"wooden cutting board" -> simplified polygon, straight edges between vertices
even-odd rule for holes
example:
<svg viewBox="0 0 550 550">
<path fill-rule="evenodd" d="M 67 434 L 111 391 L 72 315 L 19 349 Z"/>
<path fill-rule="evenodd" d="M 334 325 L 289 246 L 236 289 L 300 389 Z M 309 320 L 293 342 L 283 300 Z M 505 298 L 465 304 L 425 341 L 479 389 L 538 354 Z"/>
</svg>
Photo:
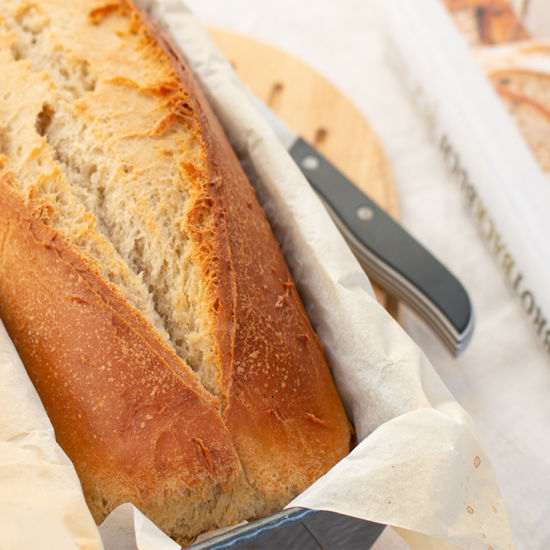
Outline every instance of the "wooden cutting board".
<svg viewBox="0 0 550 550">
<path fill-rule="evenodd" d="M 272 46 L 248 37 L 217 29 L 210 29 L 210 34 L 222 52 L 232 65 L 243 82 L 291 127 L 297 133 L 316 146 L 325 156 L 394 218 L 399 219 L 398 196 L 387 157 L 376 135 L 362 114 L 337 88 L 307 65 L 296 58 Z M 375 288 L 378 299 L 394 317 L 398 318 L 398 304 L 394 298 Z"/>
</svg>

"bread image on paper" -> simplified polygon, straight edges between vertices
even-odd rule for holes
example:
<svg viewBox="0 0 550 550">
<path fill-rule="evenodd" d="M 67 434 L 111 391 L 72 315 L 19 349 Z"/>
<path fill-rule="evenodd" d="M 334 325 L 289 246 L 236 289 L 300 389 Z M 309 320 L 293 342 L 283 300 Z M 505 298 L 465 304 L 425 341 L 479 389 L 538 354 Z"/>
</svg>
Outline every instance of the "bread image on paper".
<svg viewBox="0 0 550 550">
<path fill-rule="evenodd" d="M 120 503 L 131 502 L 178 542 L 187 543 L 206 530 L 275 512 L 328 470 L 350 451 L 351 429 L 319 343 L 311 327 L 275 238 L 235 155 L 197 85 L 156 28 L 129 2 L 3 0 L 0 23 L 0 314 L 53 423 L 57 439 L 76 467 L 89 508 L 98 523 Z"/>
<path fill-rule="evenodd" d="M 476 52 L 476 58 L 513 119 L 542 170 L 548 174 L 550 170 L 550 45 L 548 40 L 532 39 L 505 45 L 482 48 Z"/>
<path fill-rule="evenodd" d="M 442 0 L 443 5 L 447 8 L 457 28 L 469 44 L 477 47 L 489 44 L 501 44 L 528 38 L 528 33 L 521 24 L 521 17 L 517 14 L 508 0 Z"/>
<path fill-rule="evenodd" d="M 550 88 L 550 74 L 518 69 L 498 71 L 488 75 L 490 79 L 514 120 L 543 171 L 547 173 L 550 172 L 550 103 L 548 99 Z"/>
<path fill-rule="evenodd" d="M 550 43 L 532 38 L 521 24 L 521 14 L 517 14 L 507 0 L 442 0 L 449 11 L 456 26 L 472 49 L 473 53 L 529 147 L 540 167 L 546 173 L 550 173 Z"/>
</svg>

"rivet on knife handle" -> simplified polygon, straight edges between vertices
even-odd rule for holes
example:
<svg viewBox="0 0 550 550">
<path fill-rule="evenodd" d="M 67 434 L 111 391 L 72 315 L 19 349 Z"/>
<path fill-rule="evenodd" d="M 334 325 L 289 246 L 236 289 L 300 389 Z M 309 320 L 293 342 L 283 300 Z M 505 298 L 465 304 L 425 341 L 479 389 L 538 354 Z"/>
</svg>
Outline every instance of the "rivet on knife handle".
<svg viewBox="0 0 550 550">
<path fill-rule="evenodd" d="M 301 138 L 297 138 L 288 151 L 313 187 L 321 197 L 334 220 L 367 273 L 372 280 L 410 306 L 428 322 L 455 355 L 460 354 L 468 344 L 473 331 L 473 313 L 469 296 L 459 281 L 438 260 L 360 190 L 314 148 Z"/>
</svg>

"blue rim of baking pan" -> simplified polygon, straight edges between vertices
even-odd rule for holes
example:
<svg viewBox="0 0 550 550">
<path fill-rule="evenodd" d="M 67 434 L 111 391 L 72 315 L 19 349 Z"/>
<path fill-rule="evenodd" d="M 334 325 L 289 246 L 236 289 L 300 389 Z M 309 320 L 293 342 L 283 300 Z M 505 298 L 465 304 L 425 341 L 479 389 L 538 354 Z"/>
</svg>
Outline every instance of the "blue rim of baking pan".
<svg viewBox="0 0 550 550">
<path fill-rule="evenodd" d="M 360 550 L 367 550 L 371 548 L 385 527 L 384 525 L 332 512 L 298 508 L 289 508 L 273 515 L 238 527 L 200 543 L 190 546 L 192 550 L 292 550 Z"/>
</svg>

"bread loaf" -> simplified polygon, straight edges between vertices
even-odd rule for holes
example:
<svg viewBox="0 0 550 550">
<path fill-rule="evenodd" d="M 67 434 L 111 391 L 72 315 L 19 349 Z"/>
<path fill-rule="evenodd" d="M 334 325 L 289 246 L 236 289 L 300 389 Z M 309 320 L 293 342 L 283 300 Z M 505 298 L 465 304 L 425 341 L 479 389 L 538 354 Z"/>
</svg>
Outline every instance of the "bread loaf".
<svg viewBox="0 0 550 550">
<path fill-rule="evenodd" d="M 443 0 L 451 15 L 456 26 L 473 50 L 475 56 L 521 133 L 543 172 L 550 172 L 550 156 L 548 145 L 550 138 L 550 75 L 548 71 L 548 55 L 550 51 L 548 44 L 531 38 L 529 34 L 521 25 L 521 18 L 516 14 L 507 0 Z M 540 65 L 546 66 L 541 71 Z"/>
<path fill-rule="evenodd" d="M 332 381 L 331 374 L 270 227 L 221 128 L 186 68 L 148 18 L 128 1 L 3 0 L 0 23 L 0 313 L 52 421 L 59 443 L 74 463 L 93 517 L 99 523 L 114 507 L 129 500 L 171 536 L 185 545 L 205 530 L 272 513 L 304 489 L 350 451 L 351 428 Z"/>
<path fill-rule="evenodd" d="M 508 0 L 441 0 L 447 8 L 455 24 L 470 46 L 479 46 L 490 44 L 499 44 L 522 40 L 529 37 L 528 33 L 523 27 L 520 20 Z"/>
<path fill-rule="evenodd" d="M 550 172 L 550 154 L 548 145 L 550 140 L 550 47 L 547 42 L 533 39 L 503 46 L 482 48 L 476 52 L 476 58 L 522 134 L 542 170 L 546 173 Z"/>
<path fill-rule="evenodd" d="M 545 172 L 550 172 L 550 154 L 549 147 L 550 137 L 550 104 L 544 96 L 548 96 L 548 84 L 550 80 L 550 75 L 532 73 L 520 71 L 511 71 L 498 74 L 489 75 L 496 90 L 531 150 L 541 169 Z M 527 87 L 522 86 L 524 82 L 534 83 L 532 94 Z M 517 86 L 518 92 L 514 91 Z"/>
</svg>

